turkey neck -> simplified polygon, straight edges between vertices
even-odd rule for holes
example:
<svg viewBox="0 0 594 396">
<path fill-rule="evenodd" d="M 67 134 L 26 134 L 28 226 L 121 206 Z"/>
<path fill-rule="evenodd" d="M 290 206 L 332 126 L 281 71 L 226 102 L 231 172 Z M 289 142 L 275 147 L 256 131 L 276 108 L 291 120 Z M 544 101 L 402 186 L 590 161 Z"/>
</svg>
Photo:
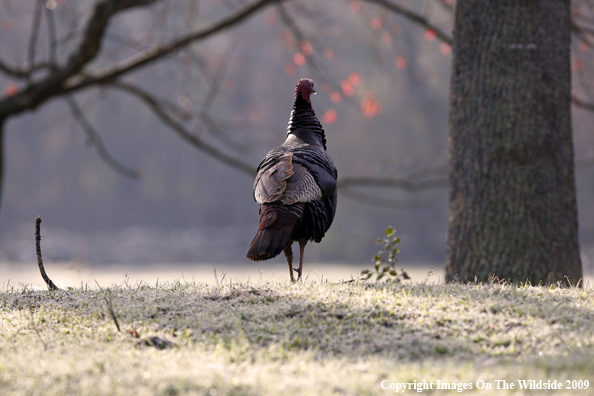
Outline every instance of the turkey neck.
<svg viewBox="0 0 594 396">
<path fill-rule="evenodd" d="M 326 142 L 324 130 L 317 118 L 310 102 L 306 100 L 300 95 L 298 95 L 295 101 L 288 125 L 288 135 L 287 142 L 289 142 L 296 138 L 309 145 L 317 145 L 322 147 L 326 151 Z"/>
</svg>

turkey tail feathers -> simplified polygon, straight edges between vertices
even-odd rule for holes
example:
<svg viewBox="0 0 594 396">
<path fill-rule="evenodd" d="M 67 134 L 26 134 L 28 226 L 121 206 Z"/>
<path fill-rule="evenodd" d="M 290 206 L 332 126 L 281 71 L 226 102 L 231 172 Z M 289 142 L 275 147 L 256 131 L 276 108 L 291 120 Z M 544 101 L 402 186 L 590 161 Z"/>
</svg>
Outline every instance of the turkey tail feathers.
<svg viewBox="0 0 594 396">
<path fill-rule="evenodd" d="M 286 205 L 277 202 L 261 204 L 260 212 L 260 224 L 259 229 L 251 244 L 246 257 L 254 261 L 266 260 L 274 257 L 281 253 L 291 242 L 291 236 L 294 228 L 303 217 L 304 203 L 298 203 L 291 205 Z"/>
</svg>

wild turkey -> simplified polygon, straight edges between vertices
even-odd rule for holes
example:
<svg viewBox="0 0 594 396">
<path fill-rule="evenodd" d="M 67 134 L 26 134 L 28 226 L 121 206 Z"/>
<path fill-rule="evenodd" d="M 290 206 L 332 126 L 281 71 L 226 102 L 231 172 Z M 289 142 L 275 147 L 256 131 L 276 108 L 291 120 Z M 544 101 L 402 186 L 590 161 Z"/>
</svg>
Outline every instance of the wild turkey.
<svg viewBox="0 0 594 396">
<path fill-rule="evenodd" d="M 293 256 L 291 245 L 295 241 L 299 242 L 300 254 L 297 280 L 301 279 L 303 266 L 303 254 L 307 241 L 312 240 L 319 243 L 331 225 L 336 212 L 337 196 L 336 185 L 337 171 L 330 156 L 326 153 L 326 141 L 324 131 L 316 116 L 311 104 L 310 95 L 315 92 L 313 80 L 309 79 L 300 79 L 296 87 L 295 99 L 288 126 L 288 137 L 283 144 L 268 153 L 258 167 L 253 191 L 255 201 L 261 204 L 259 229 L 250 246 L 246 257 L 254 261 L 266 260 L 274 257 L 284 251 L 289 268 L 291 281 L 294 281 L 292 260 Z"/>
</svg>

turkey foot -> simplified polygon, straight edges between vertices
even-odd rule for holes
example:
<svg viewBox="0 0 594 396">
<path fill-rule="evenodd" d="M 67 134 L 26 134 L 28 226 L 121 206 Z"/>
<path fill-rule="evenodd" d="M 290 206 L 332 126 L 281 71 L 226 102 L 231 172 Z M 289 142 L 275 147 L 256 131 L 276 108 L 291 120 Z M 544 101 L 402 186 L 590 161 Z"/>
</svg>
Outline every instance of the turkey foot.
<svg viewBox="0 0 594 396">
<path fill-rule="evenodd" d="M 307 240 L 303 239 L 302 238 L 299 242 L 300 250 L 299 267 L 297 271 L 298 275 L 297 281 L 301 280 L 302 275 L 303 261 L 304 249 L 307 243 Z"/>
<path fill-rule="evenodd" d="M 292 265 L 293 258 L 293 254 L 291 246 L 291 244 L 290 244 L 283 250 L 289 267 L 291 282 L 295 282 L 294 278 L 293 271 L 294 270 Z M 295 269 L 296 272 L 298 270 L 296 269 Z"/>
</svg>

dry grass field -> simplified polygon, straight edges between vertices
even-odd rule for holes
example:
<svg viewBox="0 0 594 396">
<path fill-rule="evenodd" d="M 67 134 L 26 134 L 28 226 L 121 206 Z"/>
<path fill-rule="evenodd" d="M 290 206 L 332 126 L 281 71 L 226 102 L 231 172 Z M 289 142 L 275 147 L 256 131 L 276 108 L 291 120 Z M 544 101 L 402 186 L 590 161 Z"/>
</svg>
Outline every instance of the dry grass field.
<svg viewBox="0 0 594 396">
<path fill-rule="evenodd" d="M 180 281 L 113 285 L 108 288 L 69 288 L 64 292 L 46 292 L 23 286 L 5 286 L 0 295 L 0 395 L 372 395 L 391 394 L 405 386 L 408 394 L 424 382 L 427 394 L 544 394 L 539 390 L 520 390 L 522 381 L 535 380 L 534 386 L 561 383 L 562 389 L 543 392 L 558 395 L 590 395 L 594 386 L 594 290 L 589 286 L 569 289 L 497 284 L 443 284 L 423 282 L 396 285 L 361 281 L 343 282 L 308 281 L 295 284 L 283 281 L 232 282 L 218 278 L 211 284 Z M 513 390 L 496 389 L 512 384 Z M 114 315 L 121 329 L 117 330 Z"/>
</svg>

